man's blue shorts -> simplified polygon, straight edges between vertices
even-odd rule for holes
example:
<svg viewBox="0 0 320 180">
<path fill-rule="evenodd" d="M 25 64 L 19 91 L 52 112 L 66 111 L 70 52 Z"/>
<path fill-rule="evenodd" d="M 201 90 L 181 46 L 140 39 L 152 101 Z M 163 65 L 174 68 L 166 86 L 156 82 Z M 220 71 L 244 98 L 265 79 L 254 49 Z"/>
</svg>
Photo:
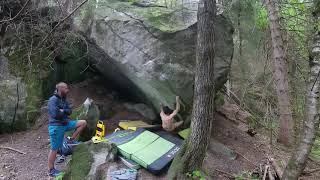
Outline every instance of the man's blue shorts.
<svg viewBox="0 0 320 180">
<path fill-rule="evenodd" d="M 54 125 L 49 125 L 48 128 L 50 138 L 51 150 L 58 150 L 62 145 L 65 132 L 70 131 L 76 129 L 77 120 L 71 120 L 69 121 L 68 121 L 67 125 L 62 126 Z"/>
</svg>

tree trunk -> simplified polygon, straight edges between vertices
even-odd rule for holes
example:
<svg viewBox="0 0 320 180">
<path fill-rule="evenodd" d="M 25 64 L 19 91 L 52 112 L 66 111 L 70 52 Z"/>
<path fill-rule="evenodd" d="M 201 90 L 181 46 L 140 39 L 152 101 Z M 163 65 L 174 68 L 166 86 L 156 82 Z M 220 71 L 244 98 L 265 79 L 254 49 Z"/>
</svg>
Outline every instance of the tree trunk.
<svg viewBox="0 0 320 180">
<path fill-rule="evenodd" d="M 244 101 L 245 91 L 247 80 L 246 71 L 247 73 L 248 68 L 247 64 L 244 62 L 245 60 L 242 55 L 243 46 L 242 42 L 243 44 L 242 32 L 241 21 L 242 5 L 241 1 L 242 0 L 238 1 L 238 14 L 237 21 L 239 40 L 239 54 L 238 61 L 240 68 L 240 73 L 241 71 L 240 78 L 240 89 L 241 97 L 240 95 L 241 101 L 241 107 L 243 107 Z"/>
<path fill-rule="evenodd" d="M 303 132 L 302 132 L 299 143 L 292 155 L 284 171 L 282 179 L 285 180 L 297 180 L 304 169 L 306 165 L 307 159 L 313 145 L 316 137 L 316 133 L 319 127 L 319 97 L 320 83 L 319 79 L 320 67 L 320 30 L 317 26 L 317 22 L 320 18 L 320 13 L 313 13 L 314 17 L 314 22 L 316 31 L 310 56 L 310 66 L 311 70 L 310 74 L 308 90 L 306 98 L 306 118 L 304 122 Z M 314 12 L 320 12 L 320 6 L 316 7 Z M 314 3 L 320 5 L 320 0 L 315 0 Z"/>
<path fill-rule="evenodd" d="M 268 11 L 268 16 L 270 24 L 271 36 L 272 39 L 273 55 L 275 72 L 276 88 L 278 100 L 278 104 L 280 125 L 279 130 L 278 137 L 278 141 L 283 144 L 289 146 L 293 141 L 293 125 L 292 112 L 290 100 L 289 95 L 288 74 L 286 66 L 284 50 L 283 41 L 281 34 L 279 15 L 274 0 L 266 0 L 266 3 Z"/>
<path fill-rule="evenodd" d="M 216 2 L 213 0 L 200 0 L 198 10 L 198 22 L 197 26 L 198 30 L 197 39 L 196 65 L 194 93 L 192 119 L 191 122 L 191 134 L 174 160 L 169 172 L 169 179 L 182 179 L 185 173 L 201 169 L 203 161 L 205 157 L 210 138 L 212 122 L 214 115 L 214 110 L 215 106 L 214 101 L 215 96 L 214 71 L 214 59 L 215 55 L 214 48 L 215 44 L 214 31 L 214 23 L 216 16 Z"/>
</svg>

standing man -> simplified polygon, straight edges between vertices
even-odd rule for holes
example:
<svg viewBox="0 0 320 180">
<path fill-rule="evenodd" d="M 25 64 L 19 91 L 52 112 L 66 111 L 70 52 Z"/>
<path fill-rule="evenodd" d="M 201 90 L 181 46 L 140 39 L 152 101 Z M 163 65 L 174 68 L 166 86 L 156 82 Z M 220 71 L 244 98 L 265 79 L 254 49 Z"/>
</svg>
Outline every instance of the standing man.
<svg viewBox="0 0 320 180">
<path fill-rule="evenodd" d="M 60 173 L 60 171 L 54 168 L 54 164 L 56 157 L 58 149 L 62 146 L 64 135 L 66 131 L 75 130 L 72 136 L 68 140 L 68 144 L 74 144 L 76 138 L 79 134 L 86 126 L 86 120 L 70 120 L 68 115 L 71 115 L 72 111 L 66 99 L 66 97 L 69 91 L 67 83 L 61 82 L 56 85 L 56 90 L 53 96 L 49 99 L 48 103 L 49 123 L 48 129 L 50 138 L 51 149 L 48 156 L 48 160 L 49 176 L 54 177 L 58 176 Z"/>
</svg>

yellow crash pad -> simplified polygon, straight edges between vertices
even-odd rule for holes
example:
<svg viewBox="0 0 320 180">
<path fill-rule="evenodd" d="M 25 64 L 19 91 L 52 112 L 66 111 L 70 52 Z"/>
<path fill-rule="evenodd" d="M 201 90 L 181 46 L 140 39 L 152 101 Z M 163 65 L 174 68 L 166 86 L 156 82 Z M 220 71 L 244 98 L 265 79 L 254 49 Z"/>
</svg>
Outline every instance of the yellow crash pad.
<svg viewBox="0 0 320 180">
<path fill-rule="evenodd" d="M 136 121 L 127 121 L 119 122 L 119 127 L 121 127 L 123 129 L 128 130 L 126 129 L 136 130 L 138 128 L 142 128 L 151 126 L 153 125 L 150 125 L 140 120 Z"/>
</svg>

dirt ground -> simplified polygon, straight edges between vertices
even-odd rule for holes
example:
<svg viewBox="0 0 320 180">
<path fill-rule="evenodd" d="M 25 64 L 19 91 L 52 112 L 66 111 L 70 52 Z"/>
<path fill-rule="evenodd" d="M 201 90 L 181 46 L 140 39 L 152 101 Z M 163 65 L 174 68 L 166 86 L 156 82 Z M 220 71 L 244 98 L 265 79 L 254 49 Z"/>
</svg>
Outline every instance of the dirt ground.
<svg viewBox="0 0 320 180">
<path fill-rule="evenodd" d="M 269 146 L 269 139 L 263 136 L 258 134 L 253 137 L 249 135 L 239 127 L 239 123 L 229 119 L 221 113 L 217 113 L 214 123 L 213 128 L 212 138 L 223 144 L 228 148 L 236 152 L 237 158 L 233 160 L 224 154 L 213 151 L 209 148 L 204 165 L 204 171 L 209 175 L 210 179 L 234 179 L 236 174 L 240 174 L 245 171 L 252 172 L 257 169 L 266 162 L 267 155 L 271 155 L 278 161 L 285 163 L 289 159 L 289 154 L 286 149 Z M 31 180 L 50 179 L 47 175 L 47 155 L 49 151 L 49 139 L 47 129 L 47 115 L 43 113 L 32 130 L 10 134 L 6 134 L 0 135 L 0 146 L 13 148 L 26 153 L 24 154 L 8 149 L 0 148 L 0 180 L 18 179 L 19 180 Z M 123 100 L 117 98 L 117 93 L 105 88 L 97 82 L 82 82 L 72 86 L 69 98 L 75 108 L 79 106 L 88 96 L 97 102 L 109 104 L 113 107 L 117 107 L 113 113 L 112 117 L 105 120 L 108 133 L 111 133 L 117 126 L 120 119 L 145 119 L 140 114 L 126 110 L 121 104 Z M 145 180 L 154 179 L 166 179 L 166 174 L 159 176 L 154 176 L 143 169 L 139 171 L 139 179 Z M 320 179 L 320 174 L 313 174 L 308 176 L 302 177 L 302 179 Z M 320 166 L 313 162 L 308 164 L 309 170 Z M 59 168 L 65 168 L 62 164 Z"/>
</svg>

